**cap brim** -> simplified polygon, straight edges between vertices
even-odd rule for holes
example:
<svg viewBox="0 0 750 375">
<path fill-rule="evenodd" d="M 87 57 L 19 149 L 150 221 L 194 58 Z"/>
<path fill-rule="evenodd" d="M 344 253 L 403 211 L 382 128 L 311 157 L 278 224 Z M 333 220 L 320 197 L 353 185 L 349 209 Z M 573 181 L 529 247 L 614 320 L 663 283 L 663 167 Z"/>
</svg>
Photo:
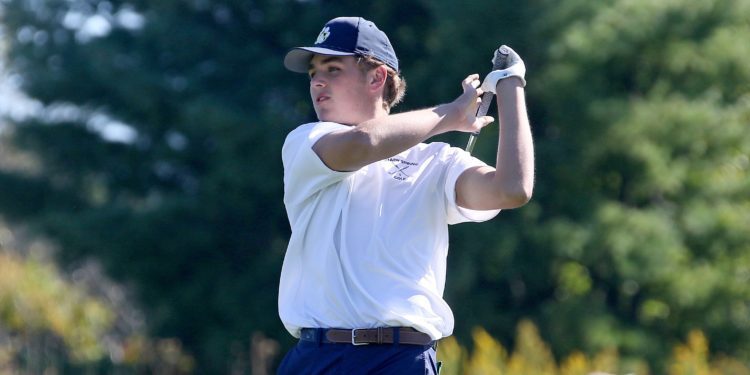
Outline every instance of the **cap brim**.
<svg viewBox="0 0 750 375">
<path fill-rule="evenodd" d="M 309 64 L 314 54 L 344 56 L 355 55 L 355 53 L 338 51 L 319 47 L 298 47 L 289 51 L 285 57 L 284 61 L 284 65 L 288 70 L 299 73 L 307 73 L 309 68 Z"/>
</svg>

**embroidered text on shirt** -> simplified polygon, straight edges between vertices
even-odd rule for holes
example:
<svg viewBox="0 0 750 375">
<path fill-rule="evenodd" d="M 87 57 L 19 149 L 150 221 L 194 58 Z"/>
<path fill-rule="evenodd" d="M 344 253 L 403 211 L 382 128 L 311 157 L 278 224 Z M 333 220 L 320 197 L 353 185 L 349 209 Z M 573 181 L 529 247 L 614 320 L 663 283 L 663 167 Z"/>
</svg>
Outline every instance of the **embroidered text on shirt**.
<svg viewBox="0 0 750 375">
<path fill-rule="evenodd" d="M 418 163 L 392 157 L 387 160 L 392 163 L 393 167 L 387 173 L 397 180 L 403 181 L 411 177 L 406 171 L 410 167 L 419 165 Z"/>
</svg>

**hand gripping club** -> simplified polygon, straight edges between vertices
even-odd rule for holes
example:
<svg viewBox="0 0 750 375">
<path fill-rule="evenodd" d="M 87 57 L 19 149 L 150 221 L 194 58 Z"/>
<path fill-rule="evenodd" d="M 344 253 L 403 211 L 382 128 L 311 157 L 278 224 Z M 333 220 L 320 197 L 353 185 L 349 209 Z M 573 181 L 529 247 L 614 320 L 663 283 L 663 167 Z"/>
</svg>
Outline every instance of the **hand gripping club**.
<svg viewBox="0 0 750 375">
<path fill-rule="evenodd" d="M 506 64 L 508 60 L 509 52 L 505 46 L 501 46 L 493 56 L 492 62 L 493 64 L 492 70 L 499 70 L 507 68 Z M 486 115 L 488 111 L 494 96 L 493 92 L 484 92 L 481 98 L 481 103 L 477 110 L 476 117 L 481 117 Z M 470 134 L 469 140 L 465 150 L 470 153 L 471 153 L 475 145 L 479 132 L 480 131 Z"/>
</svg>

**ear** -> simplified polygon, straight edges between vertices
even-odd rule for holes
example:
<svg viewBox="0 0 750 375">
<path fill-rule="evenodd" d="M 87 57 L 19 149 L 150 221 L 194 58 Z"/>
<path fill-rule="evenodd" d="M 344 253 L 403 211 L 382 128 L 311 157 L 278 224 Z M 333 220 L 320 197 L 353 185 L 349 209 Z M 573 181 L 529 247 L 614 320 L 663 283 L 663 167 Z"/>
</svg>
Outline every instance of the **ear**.
<svg viewBox="0 0 750 375">
<path fill-rule="evenodd" d="M 387 68 L 383 65 L 381 65 L 376 68 L 370 71 L 368 75 L 368 82 L 372 90 L 377 90 L 384 87 L 387 77 Z"/>
</svg>

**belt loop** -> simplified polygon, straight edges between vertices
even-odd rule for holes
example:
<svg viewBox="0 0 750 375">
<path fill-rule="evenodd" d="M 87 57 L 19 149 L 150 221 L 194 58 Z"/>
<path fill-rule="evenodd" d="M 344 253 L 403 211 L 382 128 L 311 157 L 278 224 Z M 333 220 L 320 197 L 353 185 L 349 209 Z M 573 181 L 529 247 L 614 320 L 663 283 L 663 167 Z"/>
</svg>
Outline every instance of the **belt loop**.
<svg viewBox="0 0 750 375">
<path fill-rule="evenodd" d="M 400 328 L 398 327 L 393 327 L 393 340 L 394 346 L 398 346 L 400 342 Z"/>
<path fill-rule="evenodd" d="M 316 336 L 317 337 L 315 337 L 318 347 L 322 346 L 323 341 L 324 343 L 325 333 L 325 329 L 323 328 L 318 328 L 315 330 Z"/>
</svg>

